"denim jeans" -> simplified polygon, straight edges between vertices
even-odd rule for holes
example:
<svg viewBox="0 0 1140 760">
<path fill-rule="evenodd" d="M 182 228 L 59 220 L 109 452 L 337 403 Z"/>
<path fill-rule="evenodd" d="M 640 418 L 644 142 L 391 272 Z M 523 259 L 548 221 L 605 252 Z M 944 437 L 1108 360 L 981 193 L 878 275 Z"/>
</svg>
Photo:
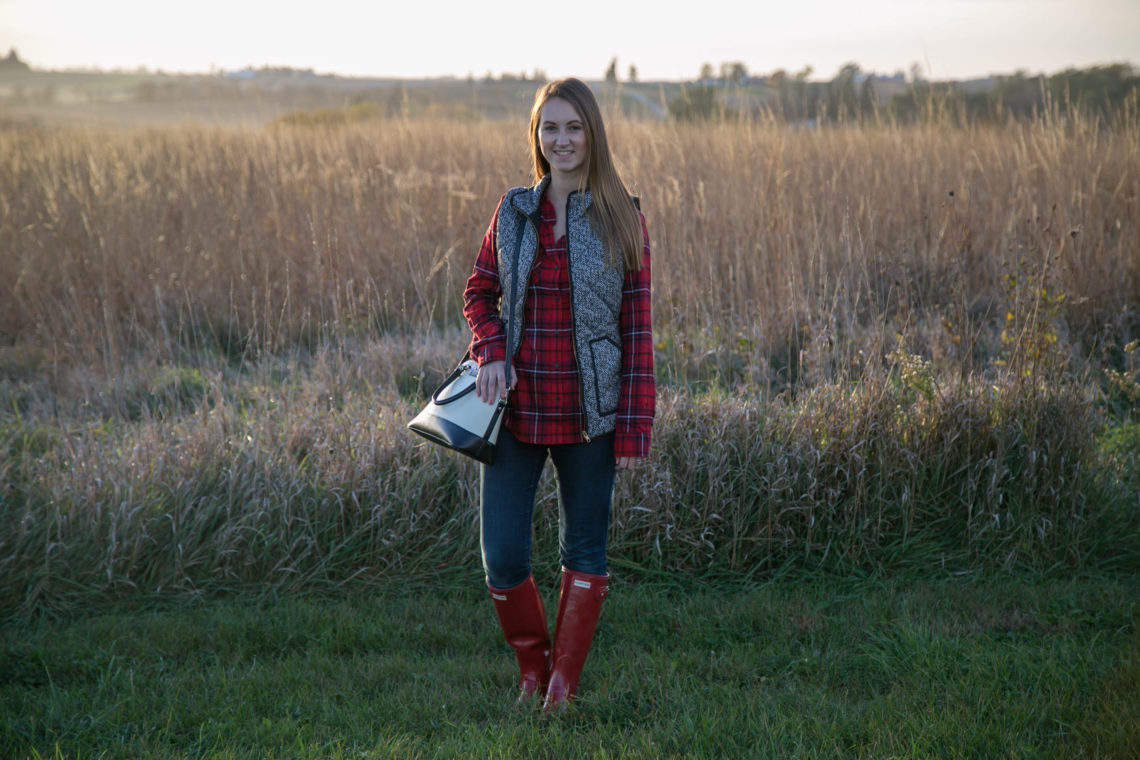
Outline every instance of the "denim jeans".
<svg viewBox="0 0 1140 760">
<path fill-rule="evenodd" d="M 538 485 L 548 454 L 556 469 L 559 499 L 559 546 L 562 566 L 580 572 L 601 575 L 606 573 L 606 543 L 615 471 L 612 433 L 587 443 L 545 446 L 521 443 L 504 427 L 498 437 L 493 465 L 480 465 L 480 538 L 483 563 L 488 583 L 495 588 L 510 588 L 524 581 L 531 572 L 530 556 L 534 504 Z"/>
</svg>

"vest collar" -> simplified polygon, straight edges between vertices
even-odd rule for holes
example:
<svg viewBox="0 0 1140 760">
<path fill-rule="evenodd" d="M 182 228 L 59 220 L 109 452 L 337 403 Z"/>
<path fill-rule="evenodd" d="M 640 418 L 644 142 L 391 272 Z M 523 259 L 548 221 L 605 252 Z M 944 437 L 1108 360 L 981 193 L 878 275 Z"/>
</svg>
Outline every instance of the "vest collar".
<svg viewBox="0 0 1140 760">
<path fill-rule="evenodd" d="M 523 189 L 512 197 L 511 204 L 514 209 L 528 216 L 537 217 L 542 197 L 549 186 L 551 179 L 550 175 L 546 175 L 537 183 L 531 187 Z M 592 193 L 588 189 L 584 191 L 575 191 L 570 194 L 570 210 L 572 215 L 576 216 L 582 214 L 592 204 Z"/>
</svg>

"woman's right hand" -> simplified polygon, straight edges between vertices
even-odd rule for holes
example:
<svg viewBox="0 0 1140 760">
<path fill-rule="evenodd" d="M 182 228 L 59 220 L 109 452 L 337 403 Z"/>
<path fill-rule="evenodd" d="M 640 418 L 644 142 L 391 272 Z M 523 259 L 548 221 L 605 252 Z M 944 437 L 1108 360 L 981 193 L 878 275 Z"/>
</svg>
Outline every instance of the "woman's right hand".
<svg viewBox="0 0 1140 760">
<path fill-rule="evenodd" d="M 475 384 L 477 397 L 489 404 L 497 403 L 500 398 L 506 398 L 508 387 L 505 382 L 505 360 L 487 362 L 479 367 Z M 509 388 L 514 388 L 517 384 L 517 374 L 512 364 L 511 371 L 511 382 Z"/>
</svg>

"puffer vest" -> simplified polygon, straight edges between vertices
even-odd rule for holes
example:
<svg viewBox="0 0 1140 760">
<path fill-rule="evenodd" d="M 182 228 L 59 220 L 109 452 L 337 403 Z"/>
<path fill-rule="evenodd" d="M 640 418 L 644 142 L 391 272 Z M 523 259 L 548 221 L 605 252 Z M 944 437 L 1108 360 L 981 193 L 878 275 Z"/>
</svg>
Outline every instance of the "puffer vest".
<svg viewBox="0 0 1140 760">
<path fill-rule="evenodd" d="M 619 326 L 624 274 L 620 258 L 617 268 L 609 264 L 604 244 L 595 231 L 587 212 L 591 202 L 591 192 L 573 192 L 567 200 L 566 227 L 574 347 L 578 368 L 584 439 L 589 440 L 614 431 L 619 403 L 621 379 L 621 342 Z M 502 293 L 501 316 L 505 326 L 513 320 L 517 323 L 507 349 L 513 359 L 522 340 L 524 305 L 529 279 L 537 251 L 541 199 L 550 180 L 547 176 L 535 186 L 514 188 L 507 192 L 498 215 L 496 252 Z M 510 296 L 516 270 L 520 279 L 512 304 Z M 517 271 L 513 254 L 518 251 Z"/>
</svg>

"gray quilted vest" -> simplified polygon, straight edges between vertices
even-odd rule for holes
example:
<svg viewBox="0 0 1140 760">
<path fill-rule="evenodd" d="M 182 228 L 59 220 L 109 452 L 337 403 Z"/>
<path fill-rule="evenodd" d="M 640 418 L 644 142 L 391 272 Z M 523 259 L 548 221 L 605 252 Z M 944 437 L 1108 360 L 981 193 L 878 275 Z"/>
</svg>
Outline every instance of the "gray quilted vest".
<svg viewBox="0 0 1140 760">
<path fill-rule="evenodd" d="M 608 264 L 604 244 L 594 230 L 587 211 L 591 201 L 591 192 L 574 192 L 569 196 L 566 220 L 574 347 L 579 371 L 580 398 L 583 409 L 583 436 L 586 441 L 614 431 L 619 402 L 621 379 L 621 344 L 619 323 L 624 274 L 620 260 L 616 269 Z M 514 314 L 519 321 L 507 350 L 513 359 L 521 342 L 525 297 L 537 249 L 541 198 L 549 182 L 548 177 L 533 187 L 515 187 L 506 194 L 499 213 L 497 228 L 497 260 L 502 293 L 501 316 L 505 326 Z M 514 253 L 517 249 L 519 284 L 513 305 L 509 303 L 515 269 Z"/>
</svg>

